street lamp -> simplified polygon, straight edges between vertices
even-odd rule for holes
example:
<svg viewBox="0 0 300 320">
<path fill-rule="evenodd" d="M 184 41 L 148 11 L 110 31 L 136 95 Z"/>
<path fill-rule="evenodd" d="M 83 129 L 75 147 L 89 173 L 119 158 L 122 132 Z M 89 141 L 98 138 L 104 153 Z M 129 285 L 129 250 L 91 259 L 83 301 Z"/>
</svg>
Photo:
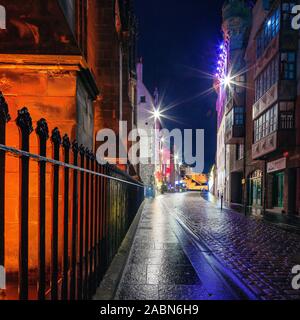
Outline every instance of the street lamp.
<svg viewBox="0 0 300 320">
<path fill-rule="evenodd" d="M 232 78 L 228 75 L 226 75 L 223 80 L 223 83 L 225 87 L 229 87 L 232 82 Z"/>
<path fill-rule="evenodd" d="M 153 113 L 152 111 L 155 120 L 157 121 L 158 119 L 159 121 L 162 115 L 161 111 L 158 109 L 154 109 Z"/>
<path fill-rule="evenodd" d="M 157 122 L 160 121 L 162 114 L 159 108 L 156 108 L 154 107 L 152 112 L 151 112 L 154 119 L 154 134 L 155 142 L 154 140 L 155 148 L 155 157 L 154 159 L 155 173 L 157 172 L 158 160 L 160 157 L 160 151 L 159 153 L 157 146 L 158 148 L 158 139 L 157 126 Z"/>
</svg>

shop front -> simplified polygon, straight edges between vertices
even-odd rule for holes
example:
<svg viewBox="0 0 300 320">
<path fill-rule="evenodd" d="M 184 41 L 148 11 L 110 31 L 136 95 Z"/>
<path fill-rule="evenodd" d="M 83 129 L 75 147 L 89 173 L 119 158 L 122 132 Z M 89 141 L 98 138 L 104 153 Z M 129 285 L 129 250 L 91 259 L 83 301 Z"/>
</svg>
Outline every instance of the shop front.
<svg viewBox="0 0 300 320">
<path fill-rule="evenodd" d="M 268 202 L 267 209 L 276 213 L 283 213 L 285 210 L 285 203 L 284 190 L 286 179 L 285 173 L 286 165 L 286 158 L 283 158 L 267 163 L 267 177 L 268 181 L 267 186 L 269 190 L 267 190 L 268 198 Z"/>
<path fill-rule="evenodd" d="M 273 208 L 283 209 L 284 207 L 284 172 L 278 172 L 273 174 L 273 183 L 272 198 Z"/>
</svg>

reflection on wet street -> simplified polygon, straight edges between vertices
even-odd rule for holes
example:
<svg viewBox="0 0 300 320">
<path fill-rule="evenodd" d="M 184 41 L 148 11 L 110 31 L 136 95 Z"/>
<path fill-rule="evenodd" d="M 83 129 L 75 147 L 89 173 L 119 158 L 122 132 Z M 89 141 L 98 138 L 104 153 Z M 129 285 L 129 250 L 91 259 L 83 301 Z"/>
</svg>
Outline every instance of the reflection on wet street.
<svg viewBox="0 0 300 320">
<path fill-rule="evenodd" d="M 160 196 L 146 203 L 125 270 L 117 294 L 116 299 L 175 299 L 182 300 L 249 299 L 300 299 L 299 292 L 292 289 L 291 282 L 293 276 L 291 272 L 299 257 L 300 249 L 300 238 L 298 234 L 281 229 L 263 220 L 245 216 L 229 209 L 221 211 L 217 205 L 202 198 L 199 193 L 185 193 Z"/>
<path fill-rule="evenodd" d="M 124 273 L 117 295 L 117 299 L 126 300 L 162 299 L 177 300 L 194 300 L 227 299 L 235 299 L 239 297 L 221 278 L 212 268 L 206 260 L 199 248 L 194 245 L 189 236 L 179 225 L 173 215 L 166 209 L 162 200 L 164 197 L 159 197 L 155 200 L 147 203 L 144 210 L 136 235 L 127 266 Z"/>
</svg>

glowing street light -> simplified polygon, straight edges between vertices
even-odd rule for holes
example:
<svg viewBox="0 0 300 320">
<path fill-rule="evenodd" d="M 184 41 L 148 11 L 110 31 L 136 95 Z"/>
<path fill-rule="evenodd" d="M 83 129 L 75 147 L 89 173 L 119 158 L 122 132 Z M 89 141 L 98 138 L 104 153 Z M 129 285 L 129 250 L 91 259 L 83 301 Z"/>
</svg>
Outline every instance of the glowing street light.
<svg viewBox="0 0 300 320">
<path fill-rule="evenodd" d="M 153 115 L 155 119 L 155 120 L 159 120 L 160 119 L 162 115 L 159 109 L 154 109 L 153 114 Z"/>
<path fill-rule="evenodd" d="M 228 75 L 226 75 L 223 80 L 224 81 L 222 81 L 225 87 L 229 87 L 232 82 L 232 78 Z"/>
</svg>

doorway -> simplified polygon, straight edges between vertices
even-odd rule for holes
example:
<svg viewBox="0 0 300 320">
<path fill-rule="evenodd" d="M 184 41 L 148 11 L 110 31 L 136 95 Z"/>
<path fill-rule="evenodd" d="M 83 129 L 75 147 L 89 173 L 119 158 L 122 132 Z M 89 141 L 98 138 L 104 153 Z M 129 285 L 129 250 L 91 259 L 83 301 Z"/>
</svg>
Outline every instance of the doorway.
<svg viewBox="0 0 300 320">
<path fill-rule="evenodd" d="M 273 207 L 276 208 L 283 208 L 284 206 L 284 172 L 279 172 L 275 174 L 274 173 L 273 188 Z"/>
<path fill-rule="evenodd" d="M 251 175 L 251 176 L 249 180 L 249 202 L 250 206 L 255 207 L 261 207 L 262 205 L 262 171 L 258 170 Z"/>
</svg>

